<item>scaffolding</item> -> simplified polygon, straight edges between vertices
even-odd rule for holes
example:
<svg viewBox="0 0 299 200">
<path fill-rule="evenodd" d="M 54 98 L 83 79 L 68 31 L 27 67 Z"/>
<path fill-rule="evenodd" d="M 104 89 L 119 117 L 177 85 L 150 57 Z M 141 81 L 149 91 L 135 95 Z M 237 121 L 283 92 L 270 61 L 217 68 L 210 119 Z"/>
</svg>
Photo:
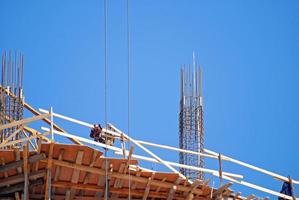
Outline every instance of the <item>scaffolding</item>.
<svg viewBox="0 0 299 200">
<path fill-rule="evenodd" d="M 193 66 L 188 66 L 190 67 L 183 66 L 181 70 L 181 86 L 180 103 L 179 126 L 179 144 L 181 149 L 189 150 L 202 153 L 204 152 L 204 132 L 203 119 L 202 84 L 202 75 L 201 68 L 198 67 L 193 56 Z M 193 155 L 180 152 L 180 156 L 179 159 L 181 164 L 194 166 L 202 168 L 204 167 L 204 160 L 202 156 L 198 155 Z M 196 171 L 188 169 L 182 168 L 179 171 L 187 177 L 193 180 L 197 179 L 204 180 L 204 172 Z"/>
</svg>

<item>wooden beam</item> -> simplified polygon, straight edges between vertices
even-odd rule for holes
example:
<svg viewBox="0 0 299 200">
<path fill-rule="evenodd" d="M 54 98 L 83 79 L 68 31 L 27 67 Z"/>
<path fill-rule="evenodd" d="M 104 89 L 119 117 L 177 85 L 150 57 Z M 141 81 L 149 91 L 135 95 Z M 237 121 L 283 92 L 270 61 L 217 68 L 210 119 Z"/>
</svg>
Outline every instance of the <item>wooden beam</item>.
<svg viewBox="0 0 299 200">
<path fill-rule="evenodd" d="M 183 179 L 187 179 L 186 177 L 173 167 L 167 163 L 158 156 L 148 149 L 141 144 L 137 141 L 127 135 L 121 131 L 117 129 L 117 128 L 110 124 L 108 125 L 114 130 L 120 134 L 123 134 L 124 138 L 125 138 L 130 141 L 143 150 L 159 162 L 166 166 L 168 168 L 175 173 L 176 173 Z M 193 182 L 189 180 L 188 180 L 191 184 Z"/>
<path fill-rule="evenodd" d="M 199 186 L 203 184 L 202 181 L 201 181 L 197 179 L 196 179 L 191 186 L 191 188 L 189 192 L 185 192 L 184 194 L 186 197 L 186 199 L 193 199 L 193 195 L 194 197 L 193 192 L 193 191 L 199 187 Z"/>
<path fill-rule="evenodd" d="M 49 143 L 52 141 L 49 139 L 40 132 L 30 127 L 26 126 L 25 125 L 23 129 L 27 132 L 31 134 L 35 135 L 45 141 Z"/>
<path fill-rule="evenodd" d="M 0 166 L 0 173 L 6 172 L 6 171 L 17 168 L 18 166 L 18 168 L 23 166 L 24 164 L 24 160 L 19 160 Z M 41 160 L 46 159 L 46 157 L 44 153 L 40 154 L 38 154 L 30 156 L 28 159 L 28 163 L 31 164 L 37 162 Z M 24 156 L 24 152 L 23 150 L 23 154 Z"/>
<path fill-rule="evenodd" d="M 246 200 L 251 200 L 255 198 L 256 198 L 255 195 L 252 194 L 250 195 L 247 197 L 246 196 Z"/>
<path fill-rule="evenodd" d="M 216 189 L 218 190 L 213 193 L 213 197 L 217 197 L 215 196 L 220 195 L 232 185 L 234 183 L 229 182 L 229 183 L 222 185 L 220 188 Z"/>
<path fill-rule="evenodd" d="M 76 184 L 77 183 L 78 183 L 80 172 L 80 170 L 76 169 L 74 169 L 73 172 L 71 180 L 71 182 Z M 66 200 L 68 200 L 73 199 L 73 198 L 75 194 L 75 190 L 76 189 L 72 188 L 71 189 L 66 191 Z M 84 151 L 78 151 L 75 163 L 81 165 L 83 159 Z"/>
<path fill-rule="evenodd" d="M 147 200 L 150 190 L 151 182 L 152 179 L 154 179 L 155 173 L 154 174 L 153 172 L 151 177 L 149 177 L 148 182 L 146 186 L 145 191 L 143 195 L 143 200 Z"/>
<path fill-rule="evenodd" d="M 23 104 L 25 108 L 35 115 L 40 115 L 42 114 L 35 109 L 29 104 L 24 101 L 23 100 Z M 2 86 L 0 84 L 0 89 L 11 97 L 14 98 L 18 98 L 15 95 L 8 90 Z M 64 132 L 65 132 L 64 130 L 57 125 L 55 124 L 53 124 L 53 128 L 59 131 Z M 75 139 L 71 138 L 68 138 L 72 141 L 77 144 L 81 145 L 83 144 L 79 141 Z M 51 125 L 51 121 L 47 118 L 45 118 L 41 120 L 45 121 L 48 125 Z"/>
<path fill-rule="evenodd" d="M 53 182 L 52 185 L 53 187 L 66 188 L 74 188 L 78 190 L 81 189 L 81 190 L 98 191 L 102 193 L 105 191 L 105 187 L 98 186 L 89 184 L 83 184 L 77 183 L 79 184 L 75 184 L 68 182 Z M 153 197 L 154 198 L 160 198 L 166 199 L 167 195 L 167 193 L 163 192 L 156 192 L 150 191 L 148 195 L 149 198 Z M 127 196 L 129 193 L 129 190 L 126 188 L 112 188 L 108 191 L 110 191 L 110 193 L 122 194 L 122 195 L 126 194 Z M 130 192 L 131 195 L 133 196 L 137 196 L 142 197 L 144 194 L 144 190 L 135 190 L 131 189 Z M 175 199 L 181 200 L 185 200 L 185 197 L 175 196 Z"/>
<path fill-rule="evenodd" d="M 294 200 L 293 199 L 291 196 L 283 194 L 279 192 L 274 191 L 260 186 L 256 185 L 252 183 L 247 182 L 242 180 L 236 180 L 227 176 L 223 175 L 223 178 L 232 182 L 249 187 L 266 193 L 280 197 L 290 200 Z"/>
<path fill-rule="evenodd" d="M 164 162 L 172 166 L 177 167 L 194 170 L 196 171 L 200 171 L 204 172 L 209 173 L 215 176 L 219 176 L 219 171 L 205 168 L 201 168 L 194 166 L 186 165 L 174 162 L 167 161 L 165 160 Z M 142 160 L 155 163 L 160 163 L 160 162 L 153 158 L 148 157 L 139 155 L 132 154 L 132 158 L 140 160 Z M 242 179 L 243 177 L 242 175 L 226 172 L 222 172 L 222 174 L 231 177 L 238 178 Z M 118 155 L 121 154 L 123 154 L 119 151 L 118 151 L 114 153 Z"/>
<path fill-rule="evenodd" d="M 49 114 L 40 114 L 42 115 L 38 115 L 30 118 L 26 118 L 21 120 L 10 122 L 12 123 L 5 124 L 0 126 L 0 130 L 6 129 L 9 128 L 16 126 L 18 126 L 30 123 L 36 121 L 49 117 Z"/>
<path fill-rule="evenodd" d="M 169 191 L 168 195 L 167 200 L 172 200 L 175 192 L 177 189 L 177 185 L 181 183 L 180 182 L 183 180 L 181 179 L 183 178 L 179 177 L 172 186 L 170 190 Z"/>
<path fill-rule="evenodd" d="M 23 164 L 24 178 L 24 183 L 23 187 L 24 191 L 24 200 L 29 200 L 29 190 L 28 186 L 29 182 L 28 175 L 28 142 L 27 145 L 24 146 L 23 151 L 23 162 L 24 166 Z"/>
<path fill-rule="evenodd" d="M 107 160 L 103 160 L 102 166 L 101 167 L 103 171 L 102 177 L 101 175 L 98 180 L 97 185 L 101 187 L 105 186 L 106 176 L 105 178 L 106 172 L 105 172 L 106 170 L 106 166 L 107 164 L 107 168 L 108 167 L 110 163 L 108 159 L 106 164 L 106 161 Z M 102 197 L 103 193 L 103 192 L 98 191 L 97 193 L 96 191 L 95 197 Z M 106 159 L 107 159 L 108 158 L 103 158 Z M 93 173 L 91 172 L 90 172 L 91 174 Z"/>
<path fill-rule="evenodd" d="M 21 175 L 9 176 L 9 177 L 4 179 L 0 179 L 0 187 L 4 187 L 4 186 L 16 184 L 22 182 L 24 182 L 24 176 L 23 174 L 19 174 Z M 45 176 L 46 170 L 38 170 L 40 171 L 32 172 L 29 174 L 29 180 L 32 180 L 43 177 Z"/>
<path fill-rule="evenodd" d="M 89 172 L 100 175 L 105 176 L 105 170 L 93 167 L 85 166 L 67 162 L 63 161 L 59 161 L 55 159 L 52 159 L 53 163 L 53 164 L 75 169 L 80 169 L 78 170 Z M 129 178 L 129 175 L 127 174 L 123 174 L 116 172 L 110 172 L 107 174 L 111 176 L 111 177 L 123 179 L 127 181 L 130 177 L 133 182 L 134 181 L 145 184 L 148 182 L 148 179 L 143 177 L 139 177 L 131 175 Z M 157 180 L 152 180 L 151 184 L 155 186 L 160 186 L 166 188 L 172 188 L 173 184 L 172 183 L 164 182 Z M 181 185 L 177 185 L 177 190 L 182 191 L 189 191 L 190 189 L 189 187 Z M 202 191 L 200 190 L 195 190 L 194 192 L 195 194 L 202 195 Z"/>
<path fill-rule="evenodd" d="M 137 185 L 137 183 L 138 182 L 134 181 L 131 187 L 133 189 L 135 189 Z M 138 169 L 137 174 L 136 172 L 136 177 L 140 177 L 142 171 Z"/>
<path fill-rule="evenodd" d="M 21 126 L 16 130 L 8 137 L 0 144 L 5 144 L 11 139 L 19 132 L 23 129 L 24 126 L 23 125 Z"/>
<path fill-rule="evenodd" d="M 60 166 L 56 166 L 54 177 L 54 181 L 58 181 L 60 173 L 61 167 Z M 63 160 L 64 149 L 60 149 L 59 156 L 58 155 L 58 160 Z M 55 188 L 52 188 L 52 191 L 54 195 L 55 193 Z"/>
<path fill-rule="evenodd" d="M 93 154 L 91 161 L 89 165 L 89 167 L 93 167 L 100 157 L 97 150 L 95 150 L 94 149 Z M 89 172 L 87 172 L 84 178 L 84 180 L 83 184 L 88 184 L 90 178 L 92 174 Z M 80 192 L 80 196 L 84 196 L 84 192 L 86 191 L 82 190 Z"/>
<path fill-rule="evenodd" d="M 158 186 L 155 192 L 159 192 L 161 188 L 162 187 Z M 162 180 L 162 182 L 165 182 L 167 179 L 167 177 L 164 177 Z M 154 198 L 152 198 L 152 200 L 156 199 Z"/>
<path fill-rule="evenodd" d="M 0 188 L 0 195 L 3 195 L 14 194 L 14 193 L 23 191 L 24 189 L 24 182 L 22 182 L 8 187 L 2 188 Z M 28 190 L 29 192 L 29 188 L 33 188 L 34 186 L 41 185 L 44 183 L 43 180 L 43 178 L 38 178 L 40 179 L 30 181 L 30 184 L 28 184 Z M 24 198 L 29 197 L 29 194 L 26 194 L 24 190 Z"/>
<path fill-rule="evenodd" d="M 51 185 L 51 177 L 52 163 L 53 165 L 52 159 L 54 144 L 54 142 L 51 142 L 49 146 L 49 150 L 47 164 L 47 173 L 45 185 L 45 192 L 44 192 L 45 194 L 44 199 L 47 200 L 51 198 L 50 196 L 51 194 L 50 195 Z"/>
<path fill-rule="evenodd" d="M 222 155 L 222 160 L 225 160 L 239 165 L 256 171 L 266 174 L 273 177 L 273 178 L 284 181 L 288 182 L 289 181 L 287 177 L 283 176 L 280 175 L 264 169 L 259 167 L 254 166 L 238 160 L 232 158 L 227 156 Z M 218 156 L 218 153 L 215 152 L 207 149 L 204 149 L 205 152 L 215 156 Z M 299 184 L 299 181 L 294 179 L 292 180 L 294 184 Z"/>
</svg>

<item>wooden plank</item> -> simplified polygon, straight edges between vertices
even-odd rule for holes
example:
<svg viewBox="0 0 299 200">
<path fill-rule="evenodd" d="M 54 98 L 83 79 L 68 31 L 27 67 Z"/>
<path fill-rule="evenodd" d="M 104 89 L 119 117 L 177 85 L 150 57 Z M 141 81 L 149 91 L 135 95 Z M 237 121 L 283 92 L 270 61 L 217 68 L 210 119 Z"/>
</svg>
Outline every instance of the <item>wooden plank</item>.
<svg viewBox="0 0 299 200">
<path fill-rule="evenodd" d="M 99 155 L 98 157 L 98 152 L 99 151 L 95 150 L 94 149 L 93 154 L 91 161 L 89 165 L 91 167 L 93 167 L 96 162 L 97 164 L 97 162 L 100 157 Z M 87 184 L 88 183 L 90 178 L 92 174 L 89 172 L 87 172 L 84 178 L 83 184 Z M 79 192 L 80 196 L 84 196 L 84 192 L 86 191 L 82 190 Z"/>
<path fill-rule="evenodd" d="M 131 145 L 130 148 L 127 158 L 127 162 L 126 162 L 125 166 L 124 166 L 122 171 L 119 171 L 119 173 L 123 173 L 126 174 L 129 169 L 130 161 L 131 160 L 134 149 L 135 148 L 134 145 Z M 124 180 L 122 179 L 115 179 L 118 180 L 117 187 L 118 188 L 122 188 L 123 184 L 124 184 Z M 118 196 L 119 195 L 115 195 L 116 199 Z"/>
<path fill-rule="evenodd" d="M 218 190 L 213 193 L 213 197 L 217 197 L 215 196 L 220 195 L 232 185 L 233 183 L 230 182 L 226 184 L 217 189 Z"/>
<path fill-rule="evenodd" d="M 19 148 L 15 148 L 14 150 L 15 154 L 15 160 L 18 161 L 20 160 L 20 152 Z M 18 174 L 22 173 L 22 168 L 21 167 L 17 167 L 17 172 Z"/>
<path fill-rule="evenodd" d="M 54 176 L 54 181 L 58 181 L 60 173 L 61 167 L 60 166 L 56 166 L 56 168 Z M 59 156 L 58 155 L 58 160 L 63 160 L 64 149 L 60 149 Z M 55 193 L 55 188 L 52 188 L 52 191 L 54 195 Z"/>
<path fill-rule="evenodd" d="M 156 192 L 159 192 L 161 188 L 159 185 L 156 190 Z M 162 180 L 162 182 L 165 182 L 167 179 L 165 176 Z M 156 199 L 154 198 L 152 198 L 152 200 Z"/>
<path fill-rule="evenodd" d="M 5 144 L 11 139 L 19 132 L 23 129 L 24 126 L 23 125 L 21 126 L 8 137 L 0 144 Z"/>
<path fill-rule="evenodd" d="M 22 194 L 24 195 L 23 199 L 28 199 L 29 194 L 24 191 L 24 187 L 24 182 L 22 182 L 17 184 L 16 184 L 9 187 L 4 188 L 0 188 L 0 193 L 1 197 L 3 195 L 16 194 L 14 193 L 23 191 L 25 192 Z M 34 187 L 34 186 L 41 185 L 44 183 L 43 180 L 43 178 L 38 178 L 40 179 L 30 181 L 30 184 L 28 184 L 28 190 L 29 192 L 29 187 L 30 189 Z"/>
<path fill-rule="evenodd" d="M 30 118 L 26 118 L 21 120 L 10 122 L 12 123 L 5 124 L 0 126 L 0 130 L 6 129 L 9 128 L 16 126 L 18 126 L 30 123 L 36 121 L 46 118 L 50 116 L 49 114 L 40 114 L 42 115 L 38 115 Z"/>
<path fill-rule="evenodd" d="M 31 134 L 35 135 L 40 138 L 49 143 L 52 141 L 46 137 L 40 132 L 30 127 L 26 126 L 24 128 L 25 131 Z"/>
<path fill-rule="evenodd" d="M 24 146 L 23 151 L 23 159 L 24 167 L 23 165 L 24 177 L 24 187 L 23 185 L 24 193 L 24 200 L 29 200 L 29 193 L 28 186 L 29 182 L 28 175 L 28 142 L 27 145 Z"/>
<path fill-rule="evenodd" d="M 106 171 L 106 166 L 110 167 L 109 166 L 110 163 L 108 159 L 106 164 L 106 160 L 104 160 L 101 167 L 103 171 L 103 172 L 102 176 L 99 177 L 97 185 L 100 186 L 104 186 L 105 184 L 106 178 L 105 176 L 106 174 L 105 169 Z M 100 191 L 96 192 L 95 197 L 102 197 L 103 193 L 104 192 L 98 192 Z M 108 158 L 103 158 L 106 159 Z"/>
<path fill-rule="evenodd" d="M 250 195 L 247 197 L 246 196 L 246 200 L 251 200 L 255 198 L 256 198 L 255 195 L 252 194 Z"/>
<path fill-rule="evenodd" d="M 180 177 L 178 178 L 177 179 L 169 191 L 168 195 L 167 200 L 172 200 L 175 192 L 177 189 L 177 185 L 181 182 L 182 178 Z"/>
<path fill-rule="evenodd" d="M 137 182 L 134 181 L 131 187 L 133 189 L 135 189 L 137 185 Z M 138 170 L 136 174 L 136 177 L 140 177 L 142 171 L 140 170 Z"/>
<path fill-rule="evenodd" d="M 4 187 L 4 186 L 16 184 L 22 182 L 24 182 L 24 176 L 23 174 L 19 174 L 21 175 L 9 176 L 9 177 L 4 179 L 0 179 L 0 187 Z M 44 177 L 46 173 L 46 170 L 38 170 L 40 171 L 32 172 L 29 174 L 29 180 L 33 180 L 39 178 Z"/>
<path fill-rule="evenodd" d="M 202 181 L 201 181 L 197 179 L 196 179 L 191 186 L 190 190 L 187 194 L 185 191 L 184 195 L 186 196 L 186 199 L 193 199 L 194 195 L 193 196 L 193 191 L 201 185 L 202 185 Z"/>
<path fill-rule="evenodd" d="M 79 184 L 75 184 L 68 182 L 53 182 L 52 185 L 53 187 L 64 188 L 74 188 L 78 190 L 81 189 L 81 190 L 98 191 L 102 193 L 105 191 L 105 187 L 88 184 L 83 184 L 77 183 Z M 167 195 L 167 193 L 163 192 L 158 192 L 150 191 L 148 195 L 149 198 L 159 198 L 166 199 Z M 127 195 L 129 194 L 129 190 L 126 188 L 112 188 L 108 191 L 111 193 L 115 193 L 125 195 L 123 194 Z M 130 190 L 130 194 L 133 196 L 137 196 L 141 197 L 144 195 L 144 191 L 142 190 Z M 181 200 L 185 200 L 185 197 L 175 196 L 175 199 Z"/>
<path fill-rule="evenodd" d="M 1 161 L 1 167 L 5 167 L 6 163 L 5 165 L 5 159 L 3 156 L 1 159 L 0 157 Z M 4 171 L 4 177 L 7 178 L 8 176 L 8 175 L 7 171 Z M 1 168 L 0 167 L 0 169 L 1 169 Z"/>
<path fill-rule="evenodd" d="M 5 165 L 0 166 L 0 173 L 5 172 L 9 170 L 21 167 L 24 165 L 24 160 L 19 160 L 12 162 Z M 46 157 L 44 153 L 40 154 L 38 154 L 30 156 L 28 159 L 28 163 L 31 164 L 41 160 L 46 159 Z"/>
<path fill-rule="evenodd" d="M 55 159 L 52 159 L 52 160 L 55 165 L 59 165 L 65 167 L 79 169 L 79 170 L 89 172 L 100 175 L 105 176 L 105 170 L 97 168 L 86 166 L 76 164 L 63 161 L 59 161 Z M 152 180 L 152 182 L 151 184 L 155 186 L 160 186 L 166 188 L 172 188 L 173 184 L 172 183 L 164 182 L 163 182 L 159 180 Z M 110 177 L 118 178 L 126 180 L 130 179 L 128 174 L 123 174 L 116 172 L 109 172 L 108 175 L 112 176 Z M 139 177 L 131 175 L 130 177 L 132 181 L 134 181 L 145 184 L 147 183 L 148 179 L 143 177 Z M 189 191 L 190 189 L 189 187 L 181 185 L 177 185 L 177 190 L 182 191 Z M 202 195 L 202 191 L 200 190 L 195 190 L 194 193 L 200 195 Z"/>
<path fill-rule="evenodd" d="M 29 104 L 24 101 L 23 100 L 23 104 L 25 108 L 35 115 L 37 115 L 37 116 L 41 114 L 40 112 L 39 112 L 35 109 Z M 0 89 L 11 97 L 14 98 L 18 98 L 15 95 L 8 90 L 2 86 L 0 84 Z M 64 130 L 54 123 L 53 126 L 54 129 L 59 130 L 57 131 L 65 132 Z M 83 144 L 79 141 L 75 139 L 71 138 L 68 138 L 72 141 L 77 144 L 81 145 Z M 45 121 L 48 125 L 51 125 L 51 121 L 47 118 L 45 118 L 41 120 Z"/>
<path fill-rule="evenodd" d="M 79 179 L 80 171 L 81 170 L 75 169 L 74 168 L 71 180 L 72 183 L 77 183 Z M 84 151 L 78 151 L 75 163 L 81 165 L 83 159 Z M 75 189 L 73 188 L 69 189 L 71 190 L 67 190 L 66 195 L 66 200 L 74 199 L 73 198 L 75 193 Z"/>
<path fill-rule="evenodd" d="M 15 192 L 15 200 L 20 200 L 20 197 L 19 192 Z"/>
<path fill-rule="evenodd" d="M 151 180 L 154 179 L 155 173 L 154 174 L 153 172 L 151 177 L 149 177 L 148 182 L 146 186 L 145 191 L 143 195 L 143 200 L 147 200 L 150 190 L 150 188 Z"/>
<path fill-rule="evenodd" d="M 52 141 L 49 146 L 48 158 L 47 163 L 47 173 L 45 185 L 45 192 L 44 192 L 45 194 L 44 199 L 47 200 L 50 198 L 51 181 L 51 177 L 52 163 L 53 165 L 52 159 L 54 144 Z"/>
</svg>

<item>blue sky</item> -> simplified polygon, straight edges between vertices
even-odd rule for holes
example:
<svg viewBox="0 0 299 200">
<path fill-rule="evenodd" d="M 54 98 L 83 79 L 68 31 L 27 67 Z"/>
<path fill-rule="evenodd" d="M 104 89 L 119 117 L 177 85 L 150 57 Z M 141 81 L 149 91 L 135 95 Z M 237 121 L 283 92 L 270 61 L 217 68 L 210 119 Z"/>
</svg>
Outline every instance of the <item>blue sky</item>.
<svg viewBox="0 0 299 200">
<path fill-rule="evenodd" d="M 131 90 L 131 137 L 177 146 L 178 142 L 179 76 L 180 65 L 192 63 L 192 51 L 196 52 L 198 61 L 202 66 L 204 75 L 205 147 L 264 168 L 299 179 L 299 156 L 298 149 L 299 107 L 298 103 L 299 67 L 299 5 L 298 1 L 211 1 L 145 0 L 141 1 L 131 0 L 132 69 Z M 0 5 L 0 50 L 17 49 L 25 54 L 25 92 L 26 100 L 37 108 L 54 106 L 54 111 L 91 122 L 104 122 L 104 28 L 103 1 L 88 0 L 40 1 L 35 0 L 23 1 L 15 1 L 1 0 Z M 108 121 L 113 123 L 123 130 L 127 131 L 127 87 L 126 6 L 125 1 L 110 0 L 108 8 Z M 234 165 L 224 164 L 224 170 L 232 172 L 243 173 L 247 180 L 277 190 L 281 188 L 281 183 L 250 171 L 240 169 Z M 88 130 L 66 125 L 68 129 L 81 136 L 88 136 Z M 266 195 L 234 185 L 233 189 L 242 190 L 244 196 L 254 193 L 263 196 Z M 177 155 L 160 152 L 160 156 L 175 161 L 179 159 Z M 217 162 L 206 162 L 209 168 L 217 169 Z"/>
</svg>

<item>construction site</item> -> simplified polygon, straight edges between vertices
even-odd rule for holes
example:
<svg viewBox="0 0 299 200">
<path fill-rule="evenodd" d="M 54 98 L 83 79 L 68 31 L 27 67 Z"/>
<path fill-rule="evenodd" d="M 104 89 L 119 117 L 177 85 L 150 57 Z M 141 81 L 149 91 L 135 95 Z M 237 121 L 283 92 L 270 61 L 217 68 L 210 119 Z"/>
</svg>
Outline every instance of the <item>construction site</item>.
<svg viewBox="0 0 299 200">
<path fill-rule="evenodd" d="M 28 95 L 25 100 L 24 78 L 26 80 L 26 57 L 21 52 L 8 50 L 2 52 L 1 62 L 0 113 L 0 200 L 40 199 L 93 200 L 99 199 L 108 200 L 119 200 L 123 199 L 134 200 L 159 199 L 172 200 L 239 200 L 264 199 L 296 200 L 295 188 L 299 183 L 298 177 L 287 176 L 275 172 L 275 166 L 271 169 L 267 169 L 242 161 L 247 159 L 229 157 L 219 152 L 208 149 L 205 144 L 205 120 L 203 83 L 205 66 L 201 67 L 197 60 L 194 52 L 191 64 L 180 65 L 179 82 L 180 88 L 176 88 L 179 94 L 178 105 L 180 110 L 177 114 L 178 124 L 178 131 L 177 138 L 179 146 L 171 144 L 161 144 L 158 138 L 154 141 L 143 140 L 140 134 L 137 139 L 129 133 L 123 130 L 116 124 L 110 123 L 106 118 L 105 122 L 89 122 L 80 116 L 68 116 L 58 111 L 54 107 L 46 108 L 40 108 L 28 103 L 34 100 Z M 258 181 L 254 182 L 247 181 L 250 174 L 245 174 L 223 167 L 224 163 L 230 163 L 268 177 L 279 183 L 282 187 L 280 191 L 270 190 L 272 183 L 268 185 L 260 185 Z M 105 78 L 103 78 L 105 87 L 105 103 L 107 103 L 107 75 L 109 67 L 107 60 L 107 13 L 105 13 Z M 91 131 L 80 135 L 68 130 L 70 126 L 83 127 Z M 160 150 L 174 153 L 179 159 L 175 162 L 167 159 L 163 154 L 158 154 Z M 258 194 L 232 189 L 236 184 L 254 191 L 258 191 Z M 130 35 L 128 31 L 128 80 L 130 79 Z M 165 170 L 157 170 L 149 167 L 143 163 L 161 165 Z M 214 160 L 217 164 L 217 168 L 211 168 L 206 165 L 207 160 Z M 128 112 L 130 111 L 130 82 L 128 81 Z M 128 16 L 127 25 L 129 30 L 130 21 Z M 126 11 L 129 17 L 129 3 Z M 103 8 L 107 12 L 106 1 Z M 217 185 L 213 182 L 217 178 Z M 105 109 L 105 115 L 109 112 Z"/>
</svg>

